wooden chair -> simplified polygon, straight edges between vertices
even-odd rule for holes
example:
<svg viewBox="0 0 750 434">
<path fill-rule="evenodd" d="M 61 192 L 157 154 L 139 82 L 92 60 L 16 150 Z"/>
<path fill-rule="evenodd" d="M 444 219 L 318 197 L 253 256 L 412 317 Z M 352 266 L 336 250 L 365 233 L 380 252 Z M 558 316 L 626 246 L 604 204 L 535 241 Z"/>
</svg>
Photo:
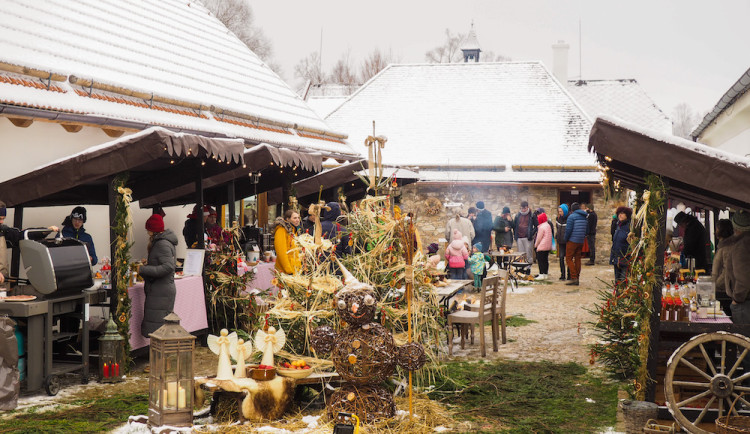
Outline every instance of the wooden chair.
<svg viewBox="0 0 750 434">
<path fill-rule="evenodd" d="M 503 270 L 499 270 L 496 277 L 499 279 L 498 285 L 497 302 L 497 311 L 496 309 L 497 321 L 492 322 L 496 330 L 499 325 L 501 334 L 501 344 L 507 344 L 506 331 L 506 311 L 507 289 L 508 289 L 511 277 L 510 272 Z M 479 307 L 479 303 L 473 303 L 467 305 L 465 308 L 471 311 L 478 311 Z M 473 344 L 473 325 L 470 333 L 472 333 L 471 341 Z M 491 308 L 491 306 L 486 306 L 487 310 Z"/>
<path fill-rule="evenodd" d="M 478 325 L 480 336 L 480 349 L 482 357 L 486 357 L 486 350 L 484 326 L 487 321 L 492 321 L 493 351 L 498 352 L 498 320 L 502 320 L 503 342 L 505 344 L 505 320 L 504 316 L 505 296 L 507 289 L 507 280 L 508 276 L 506 271 L 500 270 L 497 275 L 488 277 L 483 280 L 479 295 L 479 301 L 476 305 L 475 310 L 466 309 L 452 313 L 448 315 L 449 340 L 449 355 L 452 355 L 454 325 L 461 325 L 461 348 L 465 348 L 466 327 L 471 326 Z M 502 291 L 502 301 L 498 304 L 498 296 Z M 503 281 L 503 288 L 498 287 L 501 277 Z M 479 306 L 485 307 L 480 310 Z"/>
</svg>

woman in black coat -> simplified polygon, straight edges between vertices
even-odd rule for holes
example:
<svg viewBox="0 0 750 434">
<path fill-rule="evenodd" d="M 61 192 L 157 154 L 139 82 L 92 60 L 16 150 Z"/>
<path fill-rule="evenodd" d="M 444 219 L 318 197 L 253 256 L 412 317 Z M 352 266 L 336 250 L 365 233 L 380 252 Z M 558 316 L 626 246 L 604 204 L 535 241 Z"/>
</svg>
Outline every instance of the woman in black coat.
<svg viewBox="0 0 750 434">
<path fill-rule="evenodd" d="M 630 221 L 633 209 L 623 206 L 617 208 L 616 213 L 618 219 L 616 228 L 613 237 L 610 259 L 610 264 L 614 266 L 615 278 L 616 281 L 624 280 L 627 276 L 628 261 L 627 256 L 629 245 L 627 238 L 630 231 Z"/>
<path fill-rule="evenodd" d="M 164 324 L 164 317 L 173 311 L 176 293 L 174 281 L 176 249 L 178 242 L 177 236 L 170 230 L 164 228 L 163 218 L 158 214 L 154 214 L 146 221 L 146 228 L 149 234 L 148 255 L 147 264 L 140 267 L 139 274 L 144 278 L 144 288 L 145 296 L 143 321 L 141 325 L 141 334 L 146 338 Z"/>
</svg>

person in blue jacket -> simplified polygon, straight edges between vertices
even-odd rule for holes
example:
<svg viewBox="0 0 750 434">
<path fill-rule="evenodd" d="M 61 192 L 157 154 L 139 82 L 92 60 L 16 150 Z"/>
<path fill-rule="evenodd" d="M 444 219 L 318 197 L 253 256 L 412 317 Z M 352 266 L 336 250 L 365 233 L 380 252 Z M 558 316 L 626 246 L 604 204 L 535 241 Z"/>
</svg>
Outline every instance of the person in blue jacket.
<svg viewBox="0 0 750 434">
<path fill-rule="evenodd" d="M 77 206 L 72 211 L 70 215 L 66 217 L 62 225 L 62 236 L 66 238 L 71 238 L 76 239 L 86 244 L 92 265 L 96 265 L 98 260 L 93 240 L 90 234 L 86 232 L 83 226 L 86 221 L 86 209 L 81 206 Z"/>
<path fill-rule="evenodd" d="M 587 230 L 587 215 L 585 211 L 581 209 L 579 203 L 575 202 L 571 204 L 571 212 L 567 220 L 565 233 L 566 251 L 566 262 L 570 273 L 571 279 L 566 285 L 579 285 L 579 280 L 581 268 L 582 249 Z"/>
<path fill-rule="evenodd" d="M 632 209 L 624 206 L 621 206 L 616 209 L 617 225 L 612 240 L 612 244 L 610 258 L 610 264 L 614 266 L 615 278 L 616 281 L 624 280 L 626 278 L 628 265 L 627 254 L 629 246 L 627 238 L 630 231 L 630 224 L 632 213 Z"/>
</svg>

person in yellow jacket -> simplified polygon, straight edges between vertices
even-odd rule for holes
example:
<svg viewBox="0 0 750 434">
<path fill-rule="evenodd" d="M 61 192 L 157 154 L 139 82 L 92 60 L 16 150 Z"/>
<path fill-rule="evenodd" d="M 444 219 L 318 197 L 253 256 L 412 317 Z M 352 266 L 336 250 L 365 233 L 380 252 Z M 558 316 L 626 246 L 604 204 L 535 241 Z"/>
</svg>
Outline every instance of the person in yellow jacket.
<svg viewBox="0 0 750 434">
<path fill-rule="evenodd" d="M 283 218 L 279 217 L 275 220 L 276 226 L 274 232 L 274 246 L 276 254 L 276 258 L 275 269 L 286 274 L 294 274 L 301 266 L 299 255 L 294 237 L 299 234 L 301 218 L 299 213 L 294 210 L 287 210 Z"/>
</svg>

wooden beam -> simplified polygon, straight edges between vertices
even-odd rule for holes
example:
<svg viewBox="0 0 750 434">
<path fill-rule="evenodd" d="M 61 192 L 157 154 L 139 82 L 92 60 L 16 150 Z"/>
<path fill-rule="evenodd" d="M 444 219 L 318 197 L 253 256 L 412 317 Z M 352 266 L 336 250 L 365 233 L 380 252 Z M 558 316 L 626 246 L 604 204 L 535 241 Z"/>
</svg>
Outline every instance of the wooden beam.
<svg viewBox="0 0 750 434">
<path fill-rule="evenodd" d="M 258 227 L 263 228 L 268 224 L 268 211 L 267 192 L 263 192 L 256 197 L 257 205 L 257 213 Z"/>
<path fill-rule="evenodd" d="M 9 118 L 7 119 L 17 127 L 26 128 L 30 126 L 34 121 L 33 119 L 27 118 Z"/>
<path fill-rule="evenodd" d="M 64 123 L 60 125 L 68 132 L 71 133 L 76 133 L 82 130 L 83 126 L 84 125 L 76 124 L 68 124 Z"/>
<path fill-rule="evenodd" d="M 108 136 L 113 138 L 117 138 L 121 136 L 124 132 L 124 130 L 107 128 L 102 128 L 102 131 Z"/>
</svg>

